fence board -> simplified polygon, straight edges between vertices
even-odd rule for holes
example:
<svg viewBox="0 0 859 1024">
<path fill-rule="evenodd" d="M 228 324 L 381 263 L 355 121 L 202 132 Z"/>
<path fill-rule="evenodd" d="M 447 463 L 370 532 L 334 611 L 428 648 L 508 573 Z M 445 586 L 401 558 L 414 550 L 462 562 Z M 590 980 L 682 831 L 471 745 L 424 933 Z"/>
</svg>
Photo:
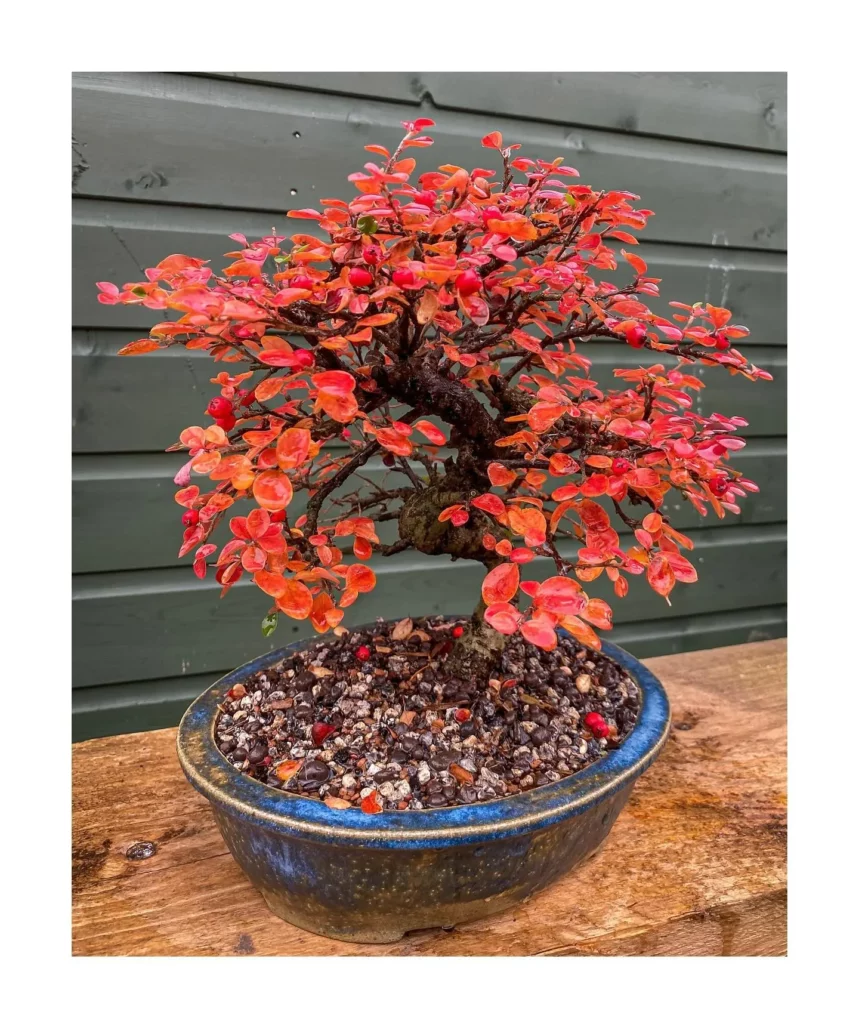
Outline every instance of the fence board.
<svg viewBox="0 0 859 1024">
<path fill-rule="evenodd" d="M 165 315 L 142 307 L 99 304 L 94 281 L 128 282 L 143 279 L 143 271 L 171 253 L 184 253 L 213 261 L 216 271 L 226 264 L 222 254 L 235 246 L 227 236 L 239 230 L 249 238 L 260 237 L 275 228 L 288 234 L 295 233 L 295 223 L 282 216 L 233 210 L 209 209 L 77 198 L 73 203 L 73 323 L 80 327 L 139 328 L 145 332 Z M 786 342 L 786 259 L 783 254 L 735 250 L 722 246 L 698 247 L 643 243 L 636 251 L 648 262 L 650 275 L 661 278 L 662 298 L 652 300 L 652 309 L 666 316 L 673 312 L 666 304 L 672 298 L 691 303 L 700 299 L 731 308 L 736 322 L 744 323 L 753 331 L 755 344 L 783 346 Z M 629 278 L 623 265 L 617 272 L 606 272 L 605 279 L 624 284 Z"/>
<path fill-rule="evenodd" d="M 183 427 L 203 422 L 205 406 L 217 390 L 210 382 L 216 369 L 207 355 L 178 348 L 131 357 L 115 356 L 121 346 L 140 335 L 130 332 L 75 331 L 73 335 L 72 379 L 73 383 L 73 451 L 78 452 L 162 451 L 177 440 Z M 748 357 L 774 374 L 773 383 L 752 382 L 731 375 L 722 367 L 696 368 L 708 386 L 695 397 L 701 409 L 719 411 L 727 415 L 742 414 L 750 421 L 745 436 L 778 436 L 786 433 L 786 349 L 743 347 Z M 579 347 L 593 362 L 592 377 L 608 386 L 616 386 L 613 368 L 641 366 L 641 354 L 627 346 L 599 342 Z M 654 353 L 645 362 L 645 366 L 658 362 Z M 663 359 L 663 365 L 675 365 L 672 357 Z"/>
<path fill-rule="evenodd" d="M 185 710 L 195 697 L 220 677 L 221 672 L 82 688 L 72 691 L 72 720 L 73 742 L 109 735 L 155 729 L 177 725 Z M 660 654 L 671 654 L 777 638 L 786 635 L 786 606 L 774 607 L 681 618 L 667 622 L 632 623 L 614 630 L 611 639 L 641 659 Z"/>
<path fill-rule="evenodd" d="M 73 464 L 72 495 L 73 523 L 73 571 L 79 573 L 166 567 L 174 566 L 182 528 L 178 520 L 182 511 L 171 498 L 176 488 L 171 480 L 184 460 L 181 455 L 141 455 L 76 455 Z M 732 464 L 761 487 L 760 493 L 748 495 L 741 515 L 720 521 L 702 520 L 688 502 L 671 503 L 668 510 L 675 527 L 684 530 L 706 524 L 722 529 L 741 523 L 758 525 L 786 520 L 786 447 L 779 441 L 754 441 L 732 459 Z M 382 483 L 387 472 L 389 481 L 398 486 L 406 478 L 389 472 L 375 459 L 361 471 L 369 478 Z M 290 509 L 293 521 L 304 510 L 305 496 L 298 493 Z M 354 491 L 361 482 L 351 481 L 340 492 Z M 395 524 L 382 524 L 381 533 L 393 534 Z"/>
<path fill-rule="evenodd" d="M 220 72 L 195 74 L 86 73 L 73 76 L 75 154 L 73 164 L 73 505 L 74 738 L 173 724 L 192 696 L 214 678 L 267 647 L 307 634 L 307 625 L 284 621 L 269 642 L 258 632 L 268 599 L 244 582 L 221 603 L 215 587 L 174 562 L 180 528 L 171 479 L 182 457 L 162 453 L 186 425 L 203 421 L 214 369 L 203 354 L 161 353 L 137 359 L 116 358 L 118 347 L 146 334 L 159 313 L 97 303 L 95 280 L 133 281 L 170 251 L 202 256 L 220 268 L 233 231 L 257 238 L 274 228 L 288 235 L 313 225 L 285 220 L 285 210 L 353 193 L 345 176 L 368 159 L 362 145 L 398 141 L 401 121 L 422 114 L 437 120 L 435 149 L 415 152 L 422 171 L 447 161 L 470 167 L 494 163 L 478 139 L 493 128 L 534 156 L 561 156 L 579 169 L 585 183 L 631 189 L 656 213 L 639 249 L 667 298 L 725 304 L 753 331 L 748 357 L 775 374 L 775 383 L 755 385 L 711 367 L 696 407 L 749 418 L 749 446 L 734 462 L 762 486 L 739 519 L 702 522 L 685 507 L 671 510 L 676 525 L 695 536 L 699 585 L 675 588 L 670 608 L 637 579 L 625 601 L 616 601 L 616 640 L 641 657 L 779 636 L 785 633 L 786 465 L 786 76 L 782 73 L 535 73 L 411 72 L 375 73 Z M 479 566 L 407 555 L 379 562 L 380 586 L 349 611 L 346 624 L 411 613 L 466 611 L 479 588 Z M 607 386 L 612 367 L 640 365 L 642 353 L 601 342 L 582 348 L 594 361 L 594 377 Z M 537 561 L 527 574 L 546 575 L 552 568 Z M 591 592 L 609 597 L 598 580 Z"/>
<path fill-rule="evenodd" d="M 631 133 L 651 134 L 781 151 L 786 150 L 786 74 L 782 72 L 633 72 L 629 73 L 569 72 L 528 73 L 462 72 L 318 72 L 226 72 L 221 76 L 275 85 L 424 104 L 423 115 L 434 116 L 430 107 L 478 111 L 517 117 L 599 127 Z"/>
<path fill-rule="evenodd" d="M 399 121 L 413 115 L 411 108 L 361 99 L 177 75 L 120 73 L 74 75 L 74 135 L 87 166 L 76 175 L 75 192 L 80 195 L 273 211 L 312 206 L 322 197 L 351 194 L 344 178 L 364 162 L 363 145 L 372 142 L 394 147 L 403 133 Z M 785 161 L 779 154 L 724 149 L 691 143 L 491 117 L 491 127 L 522 143 L 524 152 L 549 159 L 561 155 L 580 169 L 582 180 L 606 189 L 623 188 L 641 194 L 645 206 L 659 212 L 645 236 L 657 240 L 777 250 L 786 248 Z M 425 170 L 446 162 L 472 167 L 493 164 L 492 155 L 479 144 L 490 123 L 486 116 L 450 111 L 433 131 L 438 144 L 429 154 L 419 150 L 419 167 Z"/>
<path fill-rule="evenodd" d="M 265 649 L 312 633 L 308 624 L 285 619 L 271 639 L 263 641 L 258 626 L 270 603 L 251 583 L 240 582 L 222 602 L 217 600 L 218 586 L 213 581 L 198 581 L 186 567 L 76 576 L 73 589 L 73 626 L 75 637 L 73 686 L 83 686 L 212 671 L 238 664 Z M 670 607 L 640 580 L 633 580 L 627 599 L 614 601 L 617 624 L 733 610 L 739 603 L 748 608 L 784 603 L 786 532 L 782 526 L 738 526 L 732 529 L 695 531 L 694 563 L 707 583 L 675 588 Z M 348 610 L 345 625 L 369 621 L 377 617 L 466 612 L 474 605 L 483 571 L 480 565 L 407 554 L 385 560 L 377 567 L 378 587 Z M 544 578 L 552 572 L 546 560 L 538 559 L 523 568 L 525 578 Z M 588 587 L 593 596 L 611 596 L 601 580 Z"/>
</svg>

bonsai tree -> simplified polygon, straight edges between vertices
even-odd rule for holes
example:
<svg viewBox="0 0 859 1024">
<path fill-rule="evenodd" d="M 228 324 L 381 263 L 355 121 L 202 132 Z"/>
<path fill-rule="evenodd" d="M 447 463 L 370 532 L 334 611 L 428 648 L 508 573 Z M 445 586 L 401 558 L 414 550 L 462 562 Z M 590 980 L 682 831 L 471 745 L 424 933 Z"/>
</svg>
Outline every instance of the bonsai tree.
<svg viewBox="0 0 859 1024">
<path fill-rule="evenodd" d="M 345 609 L 377 584 L 371 561 L 408 550 L 480 562 L 486 571 L 476 609 L 447 659 L 452 671 L 488 673 L 512 633 L 551 651 L 560 626 L 594 649 L 601 643 L 593 628 L 610 629 L 613 615 L 606 601 L 589 597 L 584 587 L 604 573 L 621 599 L 637 575 L 667 600 L 676 583 L 693 583 L 697 572 L 683 552 L 693 543 L 671 525 L 666 499 L 673 491 L 703 515 L 738 513 L 738 500 L 757 487 L 727 463 L 745 443 L 736 433 L 744 419 L 696 412 L 689 393 L 704 387 L 689 365 L 721 365 L 752 380 L 773 378 L 746 360 L 733 344 L 749 333 L 723 307 L 675 302 L 671 320 L 650 310 L 659 285 L 640 256 L 612 243 L 633 248 L 652 211 L 635 209 L 636 195 L 577 184 L 578 171 L 562 163 L 522 157 L 494 131 L 481 141 L 492 154 L 493 169 L 444 165 L 411 181 L 417 164 L 408 151 L 431 145 L 428 119 L 404 122 L 405 137 L 394 153 L 374 144 L 366 147 L 377 159 L 349 177 L 358 193 L 351 201 L 323 198 L 316 209 L 290 210 L 288 217 L 313 222 L 314 232 L 249 240 L 237 233 L 231 263 L 217 276 L 203 259 L 171 254 L 135 284 L 99 284 L 101 302 L 132 304 L 179 313 L 121 351 L 130 355 L 175 346 L 206 351 L 221 367 L 205 425 L 185 428 L 173 450 L 188 450 L 189 461 L 176 477 L 184 531 L 179 556 L 190 554 L 199 578 L 212 566 L 224 593 L 247 574 L 271 602 L 262 630 L 270 634 L 280 614 L 310 622 L 319 633 L 339 627 Z M 607 391 L 589 377 L 590 362 L 581 349 L 604 342 L 624 343 L 641 353 L 639 368 L 615 370 L 619 388 Z M 551 559 L 553 574 L 542 583 L 520 580 L 520 566 L 538 557 Z M 377 455 L 388 469 L 382 484 L 365 479 L 361 469 Z M 396 522 L 398 538 L 383 544 L 377 527 Z M 628 271 L 616 284 L 600 279 L 619 265 Z M 226 518 L 231 536 L 219 544 L 214 531 Z M 292 502 L 306 491 L 306 511 L 295 517 Z M 617 533 L 622 522 L 633 534 L 627 541 Z"/>
</svg>

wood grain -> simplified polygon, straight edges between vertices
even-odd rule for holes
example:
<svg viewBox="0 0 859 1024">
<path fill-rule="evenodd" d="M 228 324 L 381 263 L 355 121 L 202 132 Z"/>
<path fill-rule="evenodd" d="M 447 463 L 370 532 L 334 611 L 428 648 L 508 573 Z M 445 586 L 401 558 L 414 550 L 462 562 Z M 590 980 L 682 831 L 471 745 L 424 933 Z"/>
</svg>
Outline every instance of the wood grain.
<svg viewBox="0 0 859 1024">
<path fill-rule="evenodd" d="M 665 684 L 672 702 L 674 726 L 667 748 L 657 764 L 642 777 L 604 847 L 587 865 L 513 911 L 447 932 L 422 931 L 388 946 L 356 946 L 311 935 L 274 918 L 226 851 L 205 801 L 186 784 L 174 756 L 175 729 L 88 741 L 73 747 L 73 950 L 76 955 L 422 955 L 496 955 L 769 956 L 786 954 L 786 641 L 773 641 L 652 659 L 647 664 Z M 156 842 L 158 852 L 148 860 L 130 861 L 124 853 L 141 839 Z"/>
</svg>

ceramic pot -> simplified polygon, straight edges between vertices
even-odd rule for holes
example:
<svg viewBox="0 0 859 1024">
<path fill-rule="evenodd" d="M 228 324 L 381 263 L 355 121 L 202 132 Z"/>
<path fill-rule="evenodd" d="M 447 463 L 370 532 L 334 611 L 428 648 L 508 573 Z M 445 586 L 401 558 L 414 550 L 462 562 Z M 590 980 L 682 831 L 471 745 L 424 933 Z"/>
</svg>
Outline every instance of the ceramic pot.
<svg viewBox="0 0 859 1024">
<path fill-rule="evenodd" d="M 276 915 L 308 931 L 347 941 L 384 943 L 399 939 L 410 930 L 452 926 L 501 911 L 550 884 L 595 853 L 606 838 L 640 774 L 653 762 L 667 738 L 670 718 L 668 700 L 660 683 L 637 659 L 607 641 L 602 652 L 617 661 L 637 682 L 643 698 L 636 726 L 619 747 L 577 774 L 525 793 L 473 805 L 375 814 L 329 808 L 319 800 L 283 793 L 239 772 L 216 747 L 214 727 L 219 705 L 230 688 L 318 639 L 313 638 L 261 656 L 228 674 L 204 692 L 185 713 L 178 732 L 179 761 L 190 783 L 210 801 L 219 829 L 234 858 Z"/>
</svg>

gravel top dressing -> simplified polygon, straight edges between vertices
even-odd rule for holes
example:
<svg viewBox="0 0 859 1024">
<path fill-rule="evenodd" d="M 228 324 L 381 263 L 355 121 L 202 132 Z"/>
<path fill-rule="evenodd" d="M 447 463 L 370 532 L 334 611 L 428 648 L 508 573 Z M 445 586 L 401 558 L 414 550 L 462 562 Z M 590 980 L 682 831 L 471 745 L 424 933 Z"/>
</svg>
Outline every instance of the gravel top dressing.
<svg viewBox="0 0 859 1024">
<path fill-rule="evenodd" d="M 636 723 L 641 697 L 633 680 L 614 662 L 564 635 L 550 653 L 511 636 L 493 679 L 453 678 L 445 670 L 445 659 L 466 624 L 436 618 L 384 624 L 319 641 L 228 691 L 216 727 L 218 747 L 235 767 L 268 785 L 340 808 L 355 808 L 367 813 L 447 807 L 508 796 L 559 780 L 588 766 L 619 745 Z"/>
</svg>

